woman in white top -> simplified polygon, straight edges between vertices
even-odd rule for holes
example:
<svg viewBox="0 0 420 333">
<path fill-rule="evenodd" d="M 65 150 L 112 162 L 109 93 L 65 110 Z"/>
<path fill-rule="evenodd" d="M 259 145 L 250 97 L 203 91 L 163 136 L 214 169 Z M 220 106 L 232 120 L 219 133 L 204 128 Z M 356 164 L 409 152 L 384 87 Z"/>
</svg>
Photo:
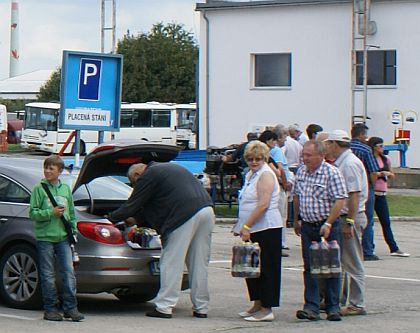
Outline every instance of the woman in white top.
<svg viewBox="0 0 420 333">
<path fill-rule="evenodd" d="M 278 207 L 279 193 L 279 184 L 276 176 L 267 163 L 269 156 L 269 149 L 267 145 L 259 141 L 251 141 L 245 148 L 244 157 L 248 164 L 249 168 L 244 184 L 239 195 L 239 214 L 238 221 L 233 230 L 236 235 L 240 235 L 243 241 L 258 242 L 261 249 L 260 260 L 261 273 L 259 278 L 246 279 L 250 300 L 254 302 L 250 309 L 238 314 L 248 321 L 273 321 L 272 307 L 279 307 L 281 278 L 281 238 L 283 223 Z"/>
</svg>

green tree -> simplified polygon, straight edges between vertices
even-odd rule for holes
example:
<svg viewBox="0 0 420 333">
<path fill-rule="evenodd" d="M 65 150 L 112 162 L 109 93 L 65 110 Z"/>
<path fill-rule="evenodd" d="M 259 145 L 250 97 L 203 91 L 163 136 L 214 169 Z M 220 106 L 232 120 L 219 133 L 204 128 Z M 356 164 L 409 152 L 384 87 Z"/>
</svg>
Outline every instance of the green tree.
<svg viewBox="0 0 420 333">
<path fill-rule="evenodd" d="M 61 72 L 61 68 L 58 68 L 51 76 L 49 80 L 40 88 L 40 92 L 37 96 L 39 101 L 43 102 L 58 101 L 60 100 L 60 92 Z"/>
<path fill-rule="evenodd" d="M 117 52 L 124 55 L 123 78 L 123 101 L 130 102 L 140 102 L 151 101 L 185 103 L 195 101 L 195 73 L 198 56 L 198 48 L 195 43 L 192 33 L 185 31 L 182 25 L 171 23 L 164 26 L 162 22 L 153 26 L 149 34 L 140 34 L 136 38 L 127 34 L 118 44 Z"/>
<path fill-rule="evenodd" d="M 193 34 L 185 30 L 182 24 L 170 23 L 165 26 L 161 23 L 156 23 L 148 34 L 142 33 L 135 37 L 128 32 L 118 43 L 117 52 L 123 55 L 123 73 L 122 100 L 126 102 L 141 102 L 152 101 L 182 103 L 187 103 L 196 101 L 195 90 L 195 67 L 198 60 L 198 48 L 195 43 Z M 57 69 L 46 84 L 42 86 L 38 95 L 38 101 L 60 101 L 60 89 L 61 69 Z"/>
</svg>

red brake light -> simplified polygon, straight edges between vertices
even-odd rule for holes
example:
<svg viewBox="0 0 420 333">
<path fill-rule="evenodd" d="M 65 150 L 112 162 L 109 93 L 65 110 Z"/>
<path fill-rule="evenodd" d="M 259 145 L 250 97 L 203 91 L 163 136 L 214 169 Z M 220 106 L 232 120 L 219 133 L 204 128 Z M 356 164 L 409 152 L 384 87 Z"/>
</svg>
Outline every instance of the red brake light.
<svg viewBox="0 0 420 333">
<path fill-rule="evenodd" d="M 85 237 L 98 242 L 106 244 L 116 245 L 120 245 L 126 243 L 120 230 L 109 224 L 99 223 L 79 222 L 77 225 L 79 232 Z"/>
</svg>

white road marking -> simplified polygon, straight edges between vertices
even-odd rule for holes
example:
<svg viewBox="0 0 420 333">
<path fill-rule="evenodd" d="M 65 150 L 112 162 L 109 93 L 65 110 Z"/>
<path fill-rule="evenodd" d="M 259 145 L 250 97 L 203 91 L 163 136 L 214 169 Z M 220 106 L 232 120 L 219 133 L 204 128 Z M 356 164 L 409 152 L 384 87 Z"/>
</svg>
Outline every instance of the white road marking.
<svg viewBox="0 0 420 333">
<path fill-rule="evenodd" d="M 0 313 L 0 317 L 7 318 L 18 319 L 22 320 L 26 320 L 30 321 L 39 320 L 39 318 L 32 318 L 24 316 L 19 316 L 15 315 L 5 314 Z"/>
<path fill-rule="evenodd" d="M 377 279 L 392 280 L 400 281 L 413 282 L 420 282 L 420 279 L 405 278 L 399 277 L 375 276 L 377 275 L 365 275 L 365 277 Z M 231 260 L 214 260 L 210 261 L 210 264 L 231 263 Z M 298 271 L 302 272 L 304 270 L 301 268 L 297 268 L 283 267 L 283 270 Z"/>
</svg>

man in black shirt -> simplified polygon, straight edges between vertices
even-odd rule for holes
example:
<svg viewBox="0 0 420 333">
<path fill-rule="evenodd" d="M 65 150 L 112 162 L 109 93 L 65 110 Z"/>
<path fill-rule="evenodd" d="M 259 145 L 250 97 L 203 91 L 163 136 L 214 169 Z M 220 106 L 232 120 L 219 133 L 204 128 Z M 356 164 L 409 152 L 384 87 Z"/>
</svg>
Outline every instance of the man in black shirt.
<svg viewBox="0 0 420 333">
<path fill-rule="evenodd" d="M 191 297 L 193 304 L 193 316 L 200 318 L 207 318 L 209 297 L 208 286 L 208 266 L 210 255 L 211 234 L 214 224 L 213 202 L 201 183 L 186 169 L 176 164 L 152 162 L 148 165 L 140 163 L 131 166 L 128 172 L 128 176 L 134 187 L 133 191 L 127 202 L 118 209 L 109 214 L 109 220 L 113 222 L 125 220 L 134 216 L 138 222 L 152 227 L 161 235 L 162 243 L 162 251 L 160 261 L 161 276 L 160 274 L 161 287 L 154 301 L 156 306 L 154 310 L 146 313 L 147 316 L 163 318 L 171 318 L 173 309 L 179 298 L 184 265 L 186 262 L 190 278 Z"/>
</svg>

